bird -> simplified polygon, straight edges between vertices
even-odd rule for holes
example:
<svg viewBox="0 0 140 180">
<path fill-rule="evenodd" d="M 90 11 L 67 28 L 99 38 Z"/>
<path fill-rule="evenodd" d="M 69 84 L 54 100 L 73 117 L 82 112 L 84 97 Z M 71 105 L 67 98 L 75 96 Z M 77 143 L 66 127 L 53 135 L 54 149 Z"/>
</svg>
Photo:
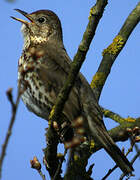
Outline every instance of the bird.
<svg viewBox="0 0 140 180">
<path fill-rule="evenodd" d="M 46 120 L 48 120 L 50 112 L 52 108 L 56 101 L 57 96 L 62 88 L 70 70 L 71 60 L 64 46 L 63 41 L 63 36 L 61 23 L 59 18 L 53 11 L 49 10 L 38 10 L 32 13 L 28 13 L 24 11 L 19 9 L 14 9 L 28 19 L 25 20 L 11 16 L 13 19 L 22 23 L 21 31 L 22 31 L 24 40 L 24 44 L 22 54 L 18 62 L 18 87 L 24 90 L 21 96 L 24 103 L 27 106 L 28 110 L 34 113 L 38 116 Z M 106 151 L 112 158 L 116 163 L 121 170 L 126 174 L 131 174 L 134 169 L 126 157 L 114 142 L 108 133 L 104 124 L 103 120 L 103 116 L 102 112 L 95 95 L 89 84 L 83 75 L 79 72 L 74 85 L 66 102 L 63 110 L 62 115 L 70 124 L 78 117 L 84 117 L 84 124 L 91 130 L 90 133 L 92 137 L 98 140 Z"/>
</svg>

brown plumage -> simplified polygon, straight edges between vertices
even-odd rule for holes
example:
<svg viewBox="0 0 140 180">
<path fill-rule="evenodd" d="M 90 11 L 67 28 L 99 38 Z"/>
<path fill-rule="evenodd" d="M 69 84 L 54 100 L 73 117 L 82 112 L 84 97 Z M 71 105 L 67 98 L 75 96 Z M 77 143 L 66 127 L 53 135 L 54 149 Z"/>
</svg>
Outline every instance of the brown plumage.
<svg viewBox="0 0 140 180">
<path fill-rule="evenodd" d="M 66 79 L 70 69 L 70 65 L 71 61 L 63 45 L 62 30 L 60 21 L 56 14 L 51 11 L 47 10 L 42 10 L 34 12 L 30 14 L 27 13 L 18 9 L 16 10 L 24 15 L 30 22 L 25 21 L 17 18 L 13 18 L 23 23 L 22 30 L 24 38 L 24 46 L 22 55 L 19 61 L 18 79 L 25 91 L 22 96 L 22 100 L 26 105 L 29 110 L 41 117 L 47 120 L 51 109 L 54 104 L 55 104 L 56 98 Z M 104 125 L 102 118 L 102 113 L 95 97 L 88 83 L 81 73 L 79 73 L 74 86 L 64 107 L 63 114 L 68 121 L 72 122 L 76 118 L 82 114 L 86 120 L 86 124 L 90 127 L 92 137 L 98 139 L 103 147 L 117 164 L 123 172 L 127 174 L 131 173 L 133 169 L 131 165 L 127 159 L 116 145 L 108 134 Z"/>
</svg>

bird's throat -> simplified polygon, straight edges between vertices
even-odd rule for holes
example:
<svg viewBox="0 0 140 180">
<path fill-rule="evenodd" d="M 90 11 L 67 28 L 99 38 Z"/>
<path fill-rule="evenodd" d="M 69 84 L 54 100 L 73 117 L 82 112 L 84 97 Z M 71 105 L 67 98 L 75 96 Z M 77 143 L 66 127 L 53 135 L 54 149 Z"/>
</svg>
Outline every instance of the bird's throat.
<svg viewBox="0 0 140 180">
<path fill-rule="evenodd" d="M 34 35 L 27 26 L 23 24 L 21 28 L 21 31 L 23 35 L 24 40 L 24 44 L 23 49 L 24 50 L 28 49 L 30 45 L 38 45 L 43 44 L 47 42 L 49 38 L 49 34 L 48 32 L 48 36 L 46 32 L 46 36 L 40 35 Z"/>
</svg>

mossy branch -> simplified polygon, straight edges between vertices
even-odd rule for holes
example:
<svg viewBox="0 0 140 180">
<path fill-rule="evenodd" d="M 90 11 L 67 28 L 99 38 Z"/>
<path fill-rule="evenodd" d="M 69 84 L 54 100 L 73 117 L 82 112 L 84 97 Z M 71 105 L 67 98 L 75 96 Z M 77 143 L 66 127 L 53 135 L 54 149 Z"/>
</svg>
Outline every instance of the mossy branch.
<svg viewBox="0 0 140 180">
<path fill-rule="evenodd" d="M 118 34 L 114 39 L 112 43 L 104 50 L 102 54 L 103 56 L 102 60 L 98 69 L 92 80 L 91 85 L 91 86 L 96 94 L 98 99 L 100 98 L 100 95 L 101 93 L 107 78 L 111 70 L 111 68 L 116 59 L 116 58 L 125 45 L 130 35 L 140 20 L 140 2 L 139 2 L 136 7 L 130 14 L 126 20 Z"/>
<path fill-rule="evenodd" d="M 132 123 L 136 121 L 136 119 L 128 116 L 127 118 L 124 118 L 120 116 L 120 115 L 113 112 L 107 109 L 103 108 L 102 107 L 102 111 L 104 115 L 104 116 L 109 118 L 120 124 L 128 122 L 129 123 L 131 123 L 132 121 Z"/>
</svg>

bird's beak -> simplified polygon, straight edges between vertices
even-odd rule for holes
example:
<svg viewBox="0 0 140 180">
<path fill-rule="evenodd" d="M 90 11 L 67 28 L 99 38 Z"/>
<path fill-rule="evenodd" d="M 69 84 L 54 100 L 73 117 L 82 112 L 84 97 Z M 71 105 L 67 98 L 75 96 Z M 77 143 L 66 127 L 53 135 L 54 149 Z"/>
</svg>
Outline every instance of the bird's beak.
<svg viewBox="0 0 140 180">
<path fill-rule="evenodd" d="M 13 9 L 15 10 L 27 18 L 30 22 L 24 20 L 11 16 L 12 19 L 13 17 L 13 19 L 18 21 L 27 25 L 28 24 L 32 22 L 33 22 L 33 20 L 31 16 L 26 12 L 19 9 Z"/>
</svg>

